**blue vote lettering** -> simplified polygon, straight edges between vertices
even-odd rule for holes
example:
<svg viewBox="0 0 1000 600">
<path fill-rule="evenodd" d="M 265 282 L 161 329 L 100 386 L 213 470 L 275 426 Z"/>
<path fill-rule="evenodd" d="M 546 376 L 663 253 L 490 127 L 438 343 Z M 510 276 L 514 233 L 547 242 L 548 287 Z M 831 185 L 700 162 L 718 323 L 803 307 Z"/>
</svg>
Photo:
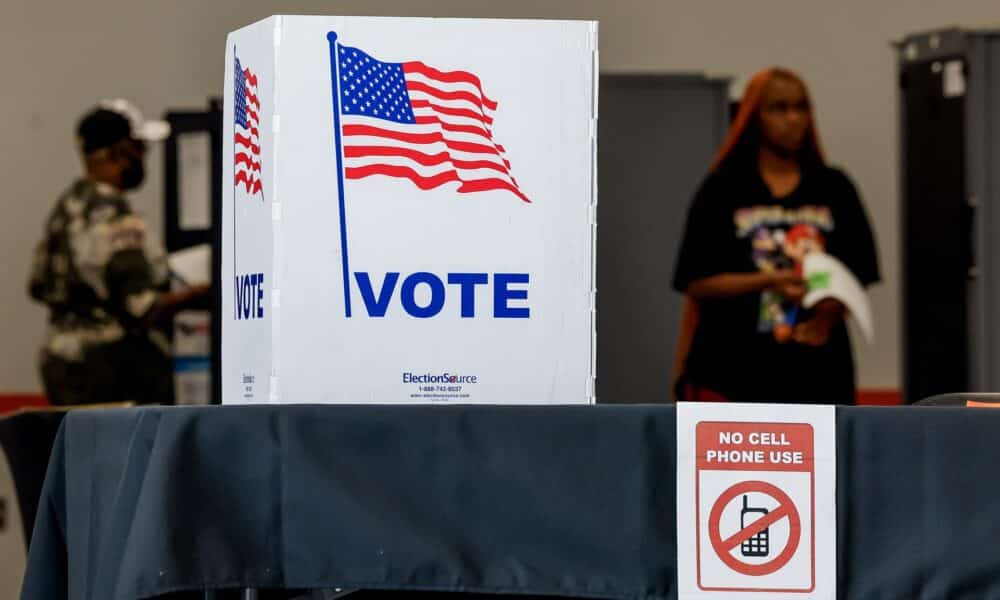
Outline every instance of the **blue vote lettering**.
<svg viewBox="0 0 1000 600">
<path fill-rule="evenodd" d="M 443 278 L 431 272 L 421 271 L 407 275 L 398 287 L 399 303 L 407 314 L 414 318 L 427 319 L 439 315 L 444 308 L 449 288 L 457 288 L 460 295 L 460 317 L 465 318 L 476 318 L 476 297 L 478 286 L 489 286 L 490 275 L 486 273 L 449 273 Z M 528 273 L 498 273 L 493 275 L 493 318 L 524 319 L 530 318 L 530 308 L 526 306 L 512 306 L 512 301 L 527 301 L 530 278 Z M 384 318 L 393 300 L 401 276 L 400 272 L 386 272 L 376 290 L 370 272 L 355 272 L 354 277 L 368 316 L 374 318 Z M 417 302 L 417 289 L 422 286 L 429 291 L 429 298 L 423 306 Z"/>
<path fill-rule="evenodd" d="M 264 319 L 264 273 L 259 273 L 235 275 L 235 300 L 234 304 L 236 320 Z"/>
</svg>

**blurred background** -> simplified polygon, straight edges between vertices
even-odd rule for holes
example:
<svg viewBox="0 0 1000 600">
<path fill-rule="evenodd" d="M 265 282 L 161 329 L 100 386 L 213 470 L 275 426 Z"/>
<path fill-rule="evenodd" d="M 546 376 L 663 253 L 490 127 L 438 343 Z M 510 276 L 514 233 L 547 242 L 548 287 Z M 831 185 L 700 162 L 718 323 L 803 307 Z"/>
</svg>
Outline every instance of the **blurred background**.
<svg viewBox="0 0 1000 600">
<path fill-rule="evenodd" d="M 856 0 L 820 3 L 783 0 L 740 2 L 713 0 L 587 0 L 565 1 L 539 0 L 404 0 L 319 2 L 244 0 L 238 2 L 96 0 L 85 4 L 6 0 L 0 20 L 2 71 L 0 161 L 4 214 L 0 222 L 0 270 L 5 280 L 0 289 L 0 397 L 35 397 L 42 389 L 37 373 L 37 351 L 45 331 L 46 311 L 24 293 L 33 250 L 57 196 L 81 170 L 72 135 L 79 116 L 101 98 L 128 97 L 150 118 L 171 111 L 202 110 L 222 91 L 225 33 L 274 13 L 413 16 L 599 19 L 601 73 L 700 74 L 724 86 L 731 98 L 738 97 L 746 76 L 768 65 L 782 65 L 802 73 L 814 95 L 818 128 L 831 163 L 845 168 L 856 182 L 874 225 L 884 282 L 871 290 L 877 341 L 869 347 L 854 335 L 859 387 L 875 401 L 898 402 L 902 385 L 899 59 L 891 43 L 914 33 L 958 25 L 975 29 L 1000 24 L 1000 11 L 995 0 L 949 2 L 902 0 L 875 2 Z M 162 244 L 165 229 L 163 147 L 151 147 L 146 184 L 132 196 L 133 207 L 147 218 L 149 236 Z M 700 172 L 691 172 L 676 195 L 665 194 L 661 201 L 686 209 L 694 186 L 708 167 L 706 161 Z M 658 385 L 667 385 L 672 337 L 666 331 L 655 361 L 666 359 Z M 618 200 L 602 186 L 602 211 Z M 669 280 L 673 259 L 661 261 L 664 280 Z"/>
<path fill-rule="evenodd" d="M 688 206 L 724 137 L 749 77 L 768 66 L 784 66 L 802 75 L 812 95 L 815 122 L 829 163 L 846 171 L 858 189 L 873 227 L 882 280 L 869 290 L 876 336 L 869 345 L 852 325 L 858 404 L 906 404 L 943 392 L 1000 391 L 1000 254 L 992 242 L 1000 227 L 1000 5 L 996 0 L 843 0 L 823 3 L 797 0 L 511 0 L 168 1 L 94 0 L 84 3 L 5 0 L 0 11 L 0 275 L 0 416 L 23 406 L 47 404 L 39 374 L 40 350 L 50 334 L 47 309 L 26 293 L 37 243 L 56 226 L 48 220 L 61 194 L 84 172 L 74 133 L 81 117 L 105 98 L 127 98 L 150 119 L 168 119 L 174 131 L 166 143 L 148 146 L 145 184 L 126 196 L 143 219 L 147 241 L 170 252 L 218 241 L 211 227 L 221 187 L 221 111 L 226 33 L 273 14 L 300 14 L 598 20 L 600 49 L 597 402 L 672 402 L 674 351 L 681 320 L 682 297 L 671 284 Z M 0 469 L 0 597 L 18 588 L 49 453 L 63 412 L 44 410 L 0 420 L 0 444 L 11 462 Z M 170 317 L 158 365 L 168 381 L 164 403 L 203 404 L 221 400 L 212 369 L 218 368 L 218 288 L 212 303 L 202 288 L 201 301 Z M 130 379 L 133 388 L 108 400 L 154 403 L 163 399 L 142 387 L 152 379 L 125 365 L 141 360 L 127 352 L 112 363 L 111 381 Z M 99 151 L 142 156 L 141 142 L 118 137 Z M 803 402 L 828 381 L 817 381 L 800 395 Z M 767 375 L 787 379 L 779 364 Z"/>
</svg>

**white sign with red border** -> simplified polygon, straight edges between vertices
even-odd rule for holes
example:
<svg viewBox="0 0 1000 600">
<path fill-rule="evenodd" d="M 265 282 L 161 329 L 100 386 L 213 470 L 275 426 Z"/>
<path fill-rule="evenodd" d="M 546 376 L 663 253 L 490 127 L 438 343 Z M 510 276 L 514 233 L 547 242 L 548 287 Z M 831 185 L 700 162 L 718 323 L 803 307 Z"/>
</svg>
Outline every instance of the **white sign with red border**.
<svg viewBox="0 0 1000 600">
<path fill-rule="evenodd" d="M 677 409 L 677 499 L 678 579 L 680 599 L 755 597 L 773 599 L 832 599 L 836 597 L 836 464 L 835 407 L 813 406 L 712 403 L 680 403 Z"/>
</svg>

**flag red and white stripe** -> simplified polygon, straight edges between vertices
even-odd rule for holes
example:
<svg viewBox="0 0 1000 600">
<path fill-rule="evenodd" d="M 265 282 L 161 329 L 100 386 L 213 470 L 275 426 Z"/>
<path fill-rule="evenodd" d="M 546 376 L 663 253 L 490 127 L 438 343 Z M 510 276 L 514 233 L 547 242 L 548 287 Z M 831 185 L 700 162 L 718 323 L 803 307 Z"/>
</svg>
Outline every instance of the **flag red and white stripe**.
<svg viewBox="0 0 1000 600">
<path fill-rule="evenodd" d="M 234 90 L 236 113 L 234 129 L 234 155 L 235 185 L 242 185 L 249 194 L 256 194 L 262 190 L 259 125 L 260 102 L 258 96 L 257 76 L 251 72 L 249 68 L 244 68 L 236 74 L 237 82 Z"/>
<path fill-rule="evenodd" d="M 466 71 L 440 71 L 421 62 L 382 63 L 357 50 L 355 54 L 341 52 L 341 85 L 366 86 L 352 98 L 350 88 L 345 89 L 342 126 L 345 175 L 349 180 L 378 175 L 405 178 L 425 190 L 457 182 L 457 192 L 463 193 L 504 189 L 526 202 L 530 202 L 514 178 L 504 147 L 494 140 L 493 129 L 498 103 L 486 95 L 478 76 Z M 365 114 L 359 114 L 358 106 L 349 103 L 356 98 L 375 103 L 409 102 L 410 109 L 390 113 L 391 105 L 376 116 L 375 110 L 382 104 L 372 105 Z M 401 68 L 406 92 L 393 92 L 392 70 Z M 378 64 L 365 74 L 366 63 L 358 70 L 344 58 L 358 55 L 357 60 Z"/>
</svg>

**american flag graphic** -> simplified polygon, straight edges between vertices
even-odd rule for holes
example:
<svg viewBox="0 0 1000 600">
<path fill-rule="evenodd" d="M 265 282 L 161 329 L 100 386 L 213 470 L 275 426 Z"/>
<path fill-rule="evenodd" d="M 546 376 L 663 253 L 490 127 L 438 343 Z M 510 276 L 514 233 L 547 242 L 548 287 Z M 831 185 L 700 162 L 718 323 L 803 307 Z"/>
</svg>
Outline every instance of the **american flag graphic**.
<svg viewBox="0 0 1000 600">
<path fill-rule="evenodd" d="M 440 71 L 421 62 L 394 63 L 379 61 L 360 49 L 338 45 L 337 50 L 343 144 L 344 174 L 348 179 L 359 179 L 378 175 L 408 179 L 424 191 L 457 182 L 457 192 L 464 193 L 492 190 L 507 190 L 525 202 L 530 202 L 514 178 L 503 147 L 493 140 L 493 123 L 498 103 L 485 95 L 479 77 L 467 71 Z"/>
<path fill-rule="evenodd" d="M 260 104 L 257 94 L 257 76 L 253 74 L 249 68 L 244 68 L 236 57 L 234 75 L 234 160 L 235 186 L 243 185 L 249 194 L 256 194 L 262 190 L 259 130 L 259 120 Z"/>
</svg>

